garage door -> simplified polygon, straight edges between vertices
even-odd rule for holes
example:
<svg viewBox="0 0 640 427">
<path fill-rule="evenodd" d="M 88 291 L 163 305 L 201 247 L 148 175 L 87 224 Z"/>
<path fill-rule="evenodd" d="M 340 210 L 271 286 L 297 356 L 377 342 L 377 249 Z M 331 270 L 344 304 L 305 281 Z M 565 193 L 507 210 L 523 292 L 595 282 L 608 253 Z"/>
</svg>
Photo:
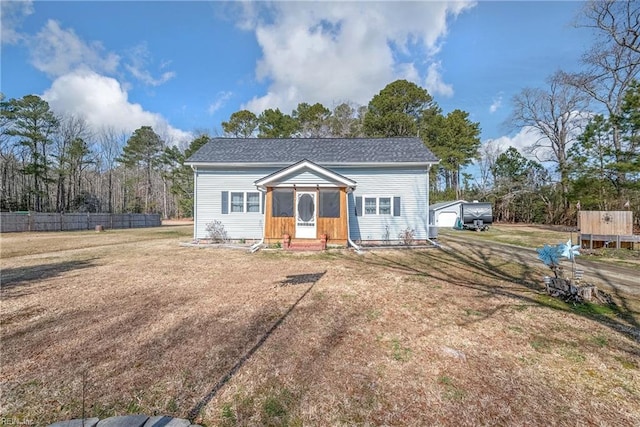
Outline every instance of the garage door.
<svg viewBox="0 0 640 427">
<path fill-rule="evenodd" d="M 440 227 L 454 227 L 456 223 L 458 216 L 457 212 L 443 211 L 438 213 L 438 218 L 436 224 Z"/>
</svg>

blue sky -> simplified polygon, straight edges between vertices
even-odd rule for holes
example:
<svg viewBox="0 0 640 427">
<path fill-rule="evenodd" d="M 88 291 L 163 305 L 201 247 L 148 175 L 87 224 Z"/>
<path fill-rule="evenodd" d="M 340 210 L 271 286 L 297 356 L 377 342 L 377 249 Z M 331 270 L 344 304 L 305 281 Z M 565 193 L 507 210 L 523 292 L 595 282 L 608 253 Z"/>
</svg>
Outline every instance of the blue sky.
<svg viewBox="0 0 640 427">
<path fill-rule="evenodd" d="M 525 146 L 533 138 L 518 129 L 508 129 L 502 124 L 511 111 L 510 98 L 526 87 L 546 87 L 545 79 L 558 69 L 573 71 L 580 68 L 580 57 L 593 43 L 589 31 L 571 26 L 584 4 L 576 1 L 380 2 L 275 2 L 67 1 L 10 2 L 2 0 L 2 22 L 1 91 L 10 99 L 33 93 L 44 97 L 56 112 L 84 115 L 94 128 L 108 127 L 129 132 L 143 125 L 152 125 L 164 138 L 175 143 L 189 140 L 196 131 L 207 130 L 212 134 L 221 133 L 220 123 L 243 107 L 258 113 L 266 108 L 279 108 L 288 114 L 300 102 L 320 102 L 330 108 L 345 100 L 364 105 L 387 84 L 401 77 L 412 81 L 427 89 L 445 113 L 457 108 L 469 112 L 472 120 L 480 123 L 483 141 L 498 140 L 504 145 Z"/>
</svg>

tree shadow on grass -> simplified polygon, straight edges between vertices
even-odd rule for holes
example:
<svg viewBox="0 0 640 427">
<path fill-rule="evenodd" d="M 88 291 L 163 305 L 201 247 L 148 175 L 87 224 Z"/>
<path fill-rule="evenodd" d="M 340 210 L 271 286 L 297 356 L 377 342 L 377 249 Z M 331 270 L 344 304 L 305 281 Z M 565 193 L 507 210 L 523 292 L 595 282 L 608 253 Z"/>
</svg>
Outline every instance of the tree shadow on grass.
<svg viewBox="0 0 640 427">
<path fill-rule="evenodd" d="M 371 256 L 363 258 L 361 262 L 401 271 L 407 274 L 434 278 L 452 285 L 516 299 L 534 305 L 542 305 L 556 310 L 569 311 L 596 321 L 640 343 L 640 329 L 636 315 L 628 303 L 626 296 L 618 291 L 612 282 L 603 276 L 598 277 L 607 282 L 614 292 L 619 304 L 606 306 L 611 315 L 602 314 L 598 310 L 598 306 L 594 304 L 569 304 L 551 297 L 547 298 L 542 285 L 542 277 L 547 272 L 540 268 L 534 268 L 531 254 L 520 253 L 510 248 L 487 248 L 468 246 L 459 251 L 449 248 L 433 249 L 418 251 L 408 256 L 394 256 L 387 253 L 370 252 Z M 513 283 L 515 287 L 496 282 L 497 280 Z M 634 356 L 639 354 L 638 349 L 631 349 Z M 481 316 L 478 321 L 487 316 Z"/>
<path fill-rule="evenodd" d="M 289 308 L 283 315 L 279 317 L 248 351 L 239 357 L 234 365 L 227 371 L 201 400 L 193 406 L 187 414 L 187 418 L 193 422 L 200 412 L 216 395 L 222 388 L 262 346 L 273 333 L 284 321 L 313 288 L 318 281 L 323 277 L 326 271 L 319 273 L 313 273 L 287 276 L 284 280 L 280 282 L 280 286 L 307 284 L 311 285 L 307 289 Z"/>
<path fill-rule="evenodd" d="M 69 340 L 68 351 L 61 357 L 48 360 L 48 365 L 9 385 L 9 391 L 15 395 L 23 392 L 30 380 L 48 384 L 49 389 L 41 391 L 43 400 L 47 394 L 59 393 L 59 399 L 49 399 L 46 413 L 39 422 L 53 422 L 61 418 L 79 417 L 81 408 L 79 383 L 84 371 L 87 375 L 87 413 L 101 418 L 128 413 L 135 407 L 143 407 L 150 413 L 156 411 L 176 416 L 195 418 L 200 412 L 265 343 L 312 290 L 326 272 L 320 272 L 287 276 L 273 284 L 282 289 L 280 295 L 292 297 L 287 304 L 279 299 L 263 302 L 247 313 L 246 319 L 237 315 L 238 307 L 214 306 L 198 315 L 185 317 L 166 329 L 162 329 L 163 319 L 179 315 L 181 306 L 189 304 L 189 299 L 179 297 L 168 305 L 153 294 L 141 297 L 149 301 L 144 307 L 129 298 L 121 299 L 116 310 L 73 310 L 61 316 L 40 318 L 31 324 L 5 335 L 3 341 L 10 343 L 11 358 L 5 362 L 18 363 L 23 354 L 34 354 L 46 347 L 47 340 Z M 157 396 L 151 391 L 164 381 L 176 382 L 175 391 Z M 156 328 L 160 331 L 140 341 L 140 332 Z M 82 325 L 100 323 L 100 328 L 83 329 Z M 55 404 L 65 408 L 63 413 L 56 413 Z M 72 336 L 67 331 L 83 331 Z M 176 371 L 170 363 L 180 363 Z M 104 388 L 111 391 L 105 398 Z M 30 337 L 28 343 L 23 342 L 26 336 Z"/>
<path fill-rule="evenodd" d="M 58 276 L 70 271 L 93 267 L 95 258 L 78 260 L 36 265 L 32 266 L 12 268 L 2 270 L 1 285 L 2 298 L 14 298 L 28 294 L 27 288 L 30 284 Z"/>
</svg>

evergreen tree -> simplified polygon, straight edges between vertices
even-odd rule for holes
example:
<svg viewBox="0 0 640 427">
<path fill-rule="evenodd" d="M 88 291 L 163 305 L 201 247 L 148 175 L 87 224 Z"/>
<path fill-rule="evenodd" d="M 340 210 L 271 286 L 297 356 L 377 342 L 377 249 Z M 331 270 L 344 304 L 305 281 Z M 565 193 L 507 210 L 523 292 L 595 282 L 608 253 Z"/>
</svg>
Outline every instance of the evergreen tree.
<svg viewBox="0 0 640 427">
<path fill-rule="evenodd" d="M 27 95 L 20 99 L 12 99 L 2 107 L 2 115 L 12 124 L 6 131 L 6 135 L 14 137 L 16 142 L 24 151 L 26 162 L 22 171 L 25 176 L 31 177 L 31 183 L 27 187 L 28 206 L 36 211 L 42 211 L 49 208 L 49 185 L 52 181 L 50 175 L 50 156 L 49 147 L 53 144 L 52 137 L 59 124 L 59 120 L 50 109 L 49 104 L 38 96 L 32 95 Z"/>
<path fill-rule="evenodd" d="M 228 122 L 222 122 L 222 127 L 226 135 L 238 138 L 247 138 L 252 137 L 258 126 L 258 117 L 250 111 L 246 110 L 240 110 L 232 114 Z"/>
<path fill-rule="evenodd" d="M 479 156 L 480 140 L 480 130 L 479 123 L 472 122 L 468 119 L 469 113 L 459 110 L 454 110 L 445 117 L 438 114 L 431 114 L 429 119 L 425 120 L 427 137 L 425 143 L 441 161 L 439 166 L 444 176 L 446 184 L 446 189 L 452 189 L 456 198 L 461 198 L 460 178 L 461 168 L 468 165 Z"/>
<path fill-rule="evenodd" d="M 289 115 L 283 113 L 278 109 L 267 109 L 258 117 L 259 123 L 258 127 L 259 131 L 258 138 L 290 138 L 298 132 L 300 128 L 298 122 Z"/>
<path fill-rule="evenodd" d="M 145 180 L 144 185 L 144 213 L 151 213 L 153 209 L 151 205 L 152 183 L 152 177 L 153 173 L 161 163 L 161 158 L 165 144 L 150 126 L 143 126 L 137 129 L 129 139 L 123 149 L 123 154 L 118 161 L 129 168 L 141 171 L 144 175 Z"/>
<path fill-rule="evenodd" d="M 331 111 L 319 103 L 312 105 L 305 103 L 299 103 L 297 108 L 293 111 L 292 116 L 298 123 L 300 137 L 307 138 L 315 138 L 324 137 L 329 134 L 329 119 L 331 115 Z"/>
<path fill-rule="evenodd" d="M 193 217 L 194 190 L 193 171 L 189 166 L 184 165 L 185 161 L 199 149 L 212 139 L 207 135 L 201 135 L 192 141 L 183 153 L 176 147 L 166 149 L 163 158 L 164 164 L 170 164 L 170 178 L 171 182 L 170 191 L 178 198 L 177 202 L 179 211 L 178 214 L 182 217 Z"/>
<path fill-rule="evenodd" d="M 407 80 L 398 80 L 388 85 L 372 98 L 368 106 L 368 110 L 364 118 L 364 132 L 366 136 L 375 137 L 405 137 L 410 136 L 414 137 L 418 135 L 419 123 L 425 111 L 434 107 L 433 99 L 426 90 Z"/>
</svg>

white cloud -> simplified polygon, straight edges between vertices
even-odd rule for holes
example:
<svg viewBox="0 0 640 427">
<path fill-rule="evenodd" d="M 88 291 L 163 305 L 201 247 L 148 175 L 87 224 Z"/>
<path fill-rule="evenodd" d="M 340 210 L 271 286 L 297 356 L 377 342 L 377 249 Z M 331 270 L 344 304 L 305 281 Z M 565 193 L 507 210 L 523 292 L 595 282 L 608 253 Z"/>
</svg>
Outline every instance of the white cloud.
<svg viewBox="0 0 640 427">
<path fill-rule="evenodd" d="M 142 126 L 152 126 L 155 131 L 169 143 L 176 144 L 192 139 L 192 134 L 173 127 L 159 114 L 145 111 L 140 104 L 129 102 L 127 93 L 116 79 L 87 70 L 78 70 L 57 78 L 49 89 L 41 96 L 50 104 L 53 112 L 70 114 L 84 117 L 94 130 L 98 130 L 104 127 L 110 127 L 130 133 Z"/>
<path fill-rule="evenodd" d="M 439 50 L 442 40 L 447 33 L 447 21 L 474 4 L 470 2 L 281 2 L 243 6 L 244 13 L 237 23 L 243 28 L 253 30 L 263 54 L 256 68 L 256 78 L 270 82 L 266 95 L 252 98 L 244 107 L 256 112 L 277 107 L 288 113 L 300 102 L 321 102 L 326 105 L 332 105 L 336 99 L 345 99 L 365 105 L 372 96 L 393 80 L 405 78 L 426 86 L 431 93 L 450 97 L 454 88 L 444 82 L 440 73 L 440 64 L 432 60 Z M 418 69 L 426 64 L 427 70 L 421 79 Z"/>
<path fill-rule="evenodd" d="M 0 1 L 0 10 L 1 44 L 15 44 L 23 40 L 24 36 L 18 30 L 25 18 L 33 13 L 33 3 L 31 0 L 15 1 Z"/>
<path fill-rule="evenodd" d="M 215 100 L 209 105 L 208 110 L 209 115 L 212 115 L 225 105 L 228 100 L 230 99 L 233 94 L 232 92 L 219 92 Z"/>
<path fill-rule="evenodd" d="M 549 146 L 548 141 L 537 128 L 525 126 L 516 134 L 512 136 L 502 136 L 493 140 L 493 143 L 499 148 L 500 152 L 504 152 L 510 147 L 514 147 L 526 158 L 540 163 L 549 168 L 554 164 L 549 160 L 554 158 L 553 152 Z M 537 149 L 531 149 L 535 146 L 539 146 Z"/>
<path fill-rule="evenodd" d="M 137 79 L 147 85 L 154 86 L 158 86 L 165 83 L 177 75 L 172 71 L 167 71 L 163 73 L 158 77 L 154 77 L 147 68 L 151 60 L 151 54 L 149 51 L 146 43 L 142 43 L 129 50 L 129 59 L 130 63 L 125 64 L 125 68 Z M 163 62 L 160 66 L 161 69 L 167 67 L 170 62 Z"/>
<path fill-rule="evenodd" d="M 452 85 L 444 83 L 440 71 L 441 66 L 440 62 L 433 62 L 428 68 L 427 74 L 424 85 L 430 94 L 435 95 L 440 95 L 444 96 L 449 97 L 453 96 L 454 91 Z"/>
<path fill-rule="evenodd" d="M 71 29 L 64 29 L 57 21 L 49 20 L 36 35 L 25 37 L 30 51 L 32 64 L 54 80 L 51 86 L 43 95 L 43 99 L 47 100 L 54 111 L 59 114 L 70 114 L 83 117 L 95 131 L 105 127 L 110 127 L 129 133 L 142 126 L 152 126 L 157 133 L 169 143 L 176 144 L 191 139 L 191 134 L 173 127 L 159 114 L 145 111 L 140 104 L 128 102 L 128 88 L 108 75 L 117 73 L 121 63 L 120 55 L 107 51 L 99 41 L 85 42 Z M 166 72 L 159 77 L 154 77 L 144 68 L 150 60 L 150 55 L 144 44 L 135 47 L 132 56 L 136 59 L 125 65 L 132 75 L 146 84 L 157 86 L 173 77 L 173 72 Z"/>
<path fill-rule="evenodd" d="M 499 95 L 495 98 L 494 98 L 492 103 L 489 108 L 489 112 L 492 114 L 496 112 L 502 105 L 502 95 Z"/>
<path fill-rule="evenodd" d="M 537 160 L 533 154 L 531 154 L 529 148 L 535 144 L 540 140 L 541 136 L 538 130 L 532 127 L 523 127 L 518 133 L 512 136 L 502 136 L 492 140 L 492 143 L 499 148 L 501 152 L 506 151 L 509 147 L 513 147 L 526 157 L 530 159 Z"/>
<path fill-rule="evenodd" d="M 49 20 L 43 28 L 34 36 L 29 38 L 28 42 L 30 50 L 32 64 L 39 70 L 44 72 L 53 78 L 61 76 L 78 69 L 86 69 L 109 74 L 114 73 L 119 65 L 120 57 L 112 52 L 106 52 L 101 43 L 97 41 L 86 43 L 76 35 L 72 29 L 63 29 L 57 21 Z"/>
</svg>

